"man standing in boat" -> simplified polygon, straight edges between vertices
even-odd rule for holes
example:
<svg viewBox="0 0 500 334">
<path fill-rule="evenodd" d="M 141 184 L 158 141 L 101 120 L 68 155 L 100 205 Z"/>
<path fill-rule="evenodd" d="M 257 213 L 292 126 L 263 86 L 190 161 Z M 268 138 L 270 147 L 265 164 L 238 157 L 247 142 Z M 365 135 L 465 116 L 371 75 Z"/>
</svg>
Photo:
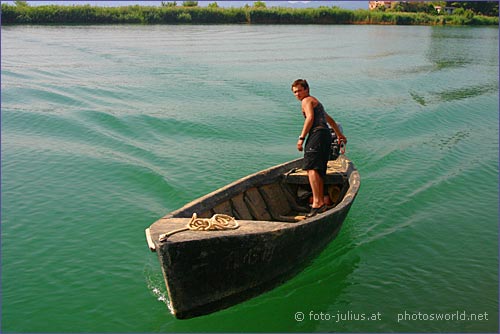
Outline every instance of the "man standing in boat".
<svg viewBox="0 0 500 334">
<path fill-rule="evenodd" d="M 309 94 L 309 86 L 306 80 L 302 79 L 298 79 L 292 83 L 292 91 L 296 98 L 301 101 L 303 115 L 305 119 L 302 131 L 298 139 L 297 148 L 300 151 L 304 151 L 304 160 L 303 169 L 307 170 L 309 182 L 313 193 L 313 200 L 311 212 L 305 217 L 311 217 L 319 213 L 324 212 L 327 208 L 324 199 L 324 178 L 326 174 L 327 166 L 332 138 L 328 123 L 336 134 L 340 144 L 347 143 L 347 139 L 337 125 L 333 118 L 327 114 L 319 100 Z M 307 135 L 307 139 L 304 150 L 304 142 Z"/>
</svg>

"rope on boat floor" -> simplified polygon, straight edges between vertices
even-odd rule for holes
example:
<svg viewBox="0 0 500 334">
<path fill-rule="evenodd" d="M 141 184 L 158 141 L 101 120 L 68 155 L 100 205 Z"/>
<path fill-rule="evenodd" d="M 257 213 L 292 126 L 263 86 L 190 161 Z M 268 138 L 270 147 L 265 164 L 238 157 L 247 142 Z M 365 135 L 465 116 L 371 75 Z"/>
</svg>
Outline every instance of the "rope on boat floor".
<svg viewBox="0 0 500 334">
<path fill-rule="evenodd" d="M 178 229 L 161 235 L 159 237 L 159 241 L 162 242 L 166 240 L 170 236 L 176 233 L 189 230 L 196 231 L 208 231 L 221 230 L 236 229 L 240 226 L 235 219 L 235 218 L 225 214 L 215 214 L 210 218 L 198 218 L 196 213 L 193 213 L 192 217 L 185 228 Z"/>
</svg>

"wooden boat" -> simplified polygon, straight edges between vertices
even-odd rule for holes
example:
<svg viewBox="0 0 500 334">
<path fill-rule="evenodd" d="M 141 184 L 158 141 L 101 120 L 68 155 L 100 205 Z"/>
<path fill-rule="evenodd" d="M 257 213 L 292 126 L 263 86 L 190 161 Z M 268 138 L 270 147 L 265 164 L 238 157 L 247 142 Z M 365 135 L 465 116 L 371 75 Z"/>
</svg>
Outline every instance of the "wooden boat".
<svg viewBox="0 0 500 334">
<path fill-rule="evenodd" d="M 290 278 L 305 267 L 337 235 L 360 187 L 360 175 L 351 161 L 342 155 L 336 161 L 329 161 L 325 185 L 333 202 L 327 211 L 306 219 L 304 215 L 310 210 L 298 203 L 298 193 L 309 190 L 307 172 L 300 169 L 302 159 L 294 160 L 262 171 L 243 178 L 198 199 L 156 221 L 145 232 L 150 249 L 157 252 L 163 273 L 169 297 L 169 308 L 175 317 L 182 319 L 203 315 L 234 305 L 270 289 Z M 234 218 L 239 226 L 230 229 L 207 231 L 190 230 L 185 227 L 192 219 L 193 212 L 205 220 L 217 214 L 224 214 Z"/>
</svg>

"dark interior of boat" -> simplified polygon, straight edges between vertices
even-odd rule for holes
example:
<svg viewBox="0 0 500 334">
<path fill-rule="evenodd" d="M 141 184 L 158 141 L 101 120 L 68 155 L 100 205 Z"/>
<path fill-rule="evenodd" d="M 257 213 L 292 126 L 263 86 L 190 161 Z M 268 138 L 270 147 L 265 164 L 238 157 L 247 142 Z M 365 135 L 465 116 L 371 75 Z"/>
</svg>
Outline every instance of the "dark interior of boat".
<svg viewBox="0 0 500 334">
<path fill-rule="evenodd" d="M 311 210 L 309 205 L 312 194 L 307 178 L 303 173 L 289 173 L 278 180 L 277 182 L 250 188 L 215 206 L 210 210 L 200 213 L 198 217 L 207 218 L 211 217 L 215 214 L 226 214 L 233 217 L 238 220 L 252 220 L 294 222 L 304 219 L 304 215 Z M 333 175 L 327 175 L 325 182 L 325 195 L 329 209 L 332 208 L 340 202 L 348 189 L 349 184 L 344 175 L 338 174 Z"/>
</svg>

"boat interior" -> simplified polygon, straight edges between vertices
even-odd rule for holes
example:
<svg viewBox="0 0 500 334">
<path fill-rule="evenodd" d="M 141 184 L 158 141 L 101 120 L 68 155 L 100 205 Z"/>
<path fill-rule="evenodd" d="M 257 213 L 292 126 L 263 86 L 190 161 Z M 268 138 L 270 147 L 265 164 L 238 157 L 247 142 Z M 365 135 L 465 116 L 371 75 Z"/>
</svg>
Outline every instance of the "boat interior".
<svg viewBox="0 0 500 334">
<path fill-rule="evenodd" d="M 273 183 L 263 185 L 249 188 L 227 200 L 214 206 L 211 210 L 199 213 L 198 217 L 203 218 L 207 218 L 211 217 L 215 214 L 225 214 L 233 217 L 238 220 L 280 221 L 285 222 L 296 222 L 304 219 L 306 213 L 310 211 L 309 203 L 312 199 L 312 195 L 307 176 L 306 171 L 297 169 L 285 174 Z M 349 183 L 345 174 L 337 171 L 328 173 L 325 179 L 325 199 L 329 209 L 335 207 L 342 199 L 349 187 Z"/>
</svg>

